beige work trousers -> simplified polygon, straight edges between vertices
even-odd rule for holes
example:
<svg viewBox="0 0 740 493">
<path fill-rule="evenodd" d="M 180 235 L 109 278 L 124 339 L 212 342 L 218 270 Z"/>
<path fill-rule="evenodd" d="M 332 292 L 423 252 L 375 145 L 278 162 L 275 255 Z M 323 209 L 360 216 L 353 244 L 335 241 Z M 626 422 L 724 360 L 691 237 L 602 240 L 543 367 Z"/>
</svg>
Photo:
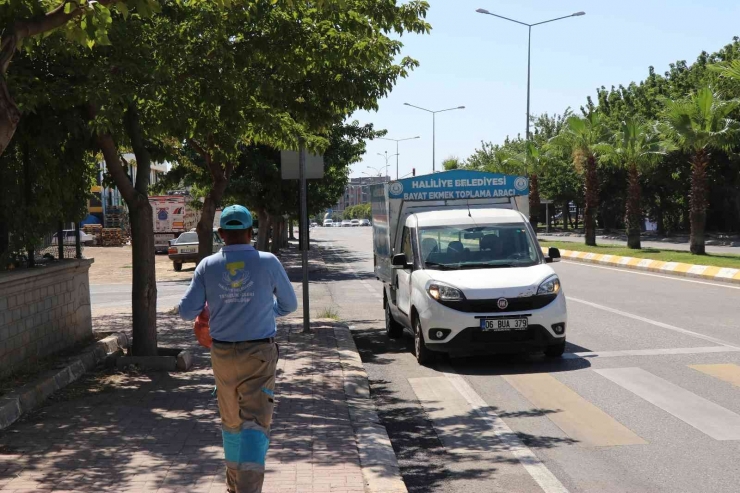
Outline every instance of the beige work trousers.
<svg viewBox="0 0 740 493">
<path fill-rule="evenodd" d="M 250 342 L 226 343 L 214 341 L 211 350 L 212 365 L 217 387 L 218 404 L 222 421 L 222 432 L 226 462 L 226 477 L 228 491 L 238 493 L 261 493 L 264 479 L 265 459 L 268 447 L 274 404 L 275 373 L 278 356 L 278 349 L 275 343 L 266 342 L 254 343 Z"/>
</svg>

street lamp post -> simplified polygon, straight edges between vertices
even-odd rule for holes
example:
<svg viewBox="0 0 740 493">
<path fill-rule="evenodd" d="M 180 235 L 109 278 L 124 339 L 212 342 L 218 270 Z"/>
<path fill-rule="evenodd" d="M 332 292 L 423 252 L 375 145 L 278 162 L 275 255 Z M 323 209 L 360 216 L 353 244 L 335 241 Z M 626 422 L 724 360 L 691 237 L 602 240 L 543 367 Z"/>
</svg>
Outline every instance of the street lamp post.
<svg viewBox="0 0 740 493">
<path fill-rule="evenodd" d="M 396 142 L 396 180 L 400 179 L 399 178 L 399 142 L 404 141 L 418 139 L 420 138 L 420 136 L 416 136 L 416 137 L 405 138 L 401 139 L 383 138 L 378 139 L 392 141 Z"/>
<path fill-rule="evenodd" d="M 371 169 L 377 172 L 377 176 L 379 177 L 382 176 L 382 171 L 379 169 L 371 166 L 367 166 L 367 168 Z"/>
<path fill-rule="evenodd" d="M 384 157 L 386 165 L 385 166 L 385 171 L 386 177 L 388 174 L 388 168 L 389 166 L 388 161 L 390 157 L 393 157 L 393 155 L 389 156 L 388 155 L 386 150 L 384 154 L 378 153 L 377 154 L 382 157 Z"/>
<path fill-rule="evenodd" d="M 476 10 L 477 13 L 489 15 L 528 27 L 528 57 L 527 80 L 527 98 L 526 121 L 526 140 L 529 141 L 530 137 L 530 93 L 531 63 L 531 33 L 532 27 L 572 17 L 581 16 L 585 15 L 585 12 L 581 11 L 569 15 L 556 18 L 531 24 L 526 23 L 492 13 L 485 9 L 480 8 Z"/>
<path fill-rule="evenodd" d="M 433 173 L 435 172 L 436 166 L 436 141 L 436 114 L 438 113 L 455 110 L 461 109 L 465 109 L 465 106 L 461 106 L 440 110 L 431 110 L 410 104 L 405 102 L 404 105 L 412 107 L 433 114 Z"/>
</svg>

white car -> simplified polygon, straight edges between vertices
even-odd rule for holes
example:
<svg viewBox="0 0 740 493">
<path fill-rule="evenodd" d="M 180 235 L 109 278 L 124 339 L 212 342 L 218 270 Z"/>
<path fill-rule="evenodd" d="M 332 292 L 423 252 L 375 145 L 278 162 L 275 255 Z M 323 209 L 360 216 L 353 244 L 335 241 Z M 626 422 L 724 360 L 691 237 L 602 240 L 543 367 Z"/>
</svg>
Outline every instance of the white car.
<svg viewBox="0 0 740 493">
<path fill-rule="evenodd" d="M 332 227 L 334 222 L 333 221 L 332 219 L 325 219 L 323 222 L 323 226 L 326 227 Z"/>
<path fill-rule="evenodd" d="M 63 244 L 65 245 L 72 246 L 76 244 L 75 237 L 75 230 L 62 230 L 63 238 Z M 89 245 L 93 243 L 94 237 L 81 230 L 79 232 L 80 240 L 81 244 L 85 245 Z M 58 233 L 54 233 L 51 241 L 51 245 L 58 245 Z"/>
<path fill-rule="evenodd" d="M 168 250 L 168 258 L 173 261 L 173 269 L 178 272 L 182 270 L 183 263 L 193 263 L 197 264 L 199 261 L 199 244 L 197 232 L 193 231 L 189 231 L 181 234 L 177 239 L 171 241 Z M 223 241 L 218 233 L 217 229 L 213 229 L 213 245 L 212 249 L 213 253 L 217 253 L 224 245 Z"/>
<path fill-rule="evenodd" d="M 352 224 L 351 220 L 343 220 L 341 223 L 341 227 L 351 227 L 352 225 Z"/>
<path fill-rule="evenodd" d="M 530 224 L 520 211 L 501 209 L 477 209 L 471 218 L 467 209 L 414 212 L 406 218 L 392 264 L 397 282 L 395 286 L 386 286 L 386 329 L 389 337 L 399 337 L 406 327 L 413 333 L 416 358 L 422 365 L 432 360 L 436 352 L 452 354 L 468 354 L 476 352 L 511 352 L 544 350 L 546 357 L 560 357 L 565 350 L 567 314 L 565 297 L 557 275 L 548 263 L 559 260 L 560 252 L 553 247 L 547 256 L 543 255 Z"/>
<path fill-rule="evenodd" d="M 359 222 L 359 226 L 371 226 L 371 224 L 370 220 L 366 219 L 360 219 Z"/>
<path fill-rule="evenodd" d="M 360 225 L 360 220 L 358 219 L 352 219 L 351 222 L 350 226 L 355 227 L 361 226 Z"/>
</svg>

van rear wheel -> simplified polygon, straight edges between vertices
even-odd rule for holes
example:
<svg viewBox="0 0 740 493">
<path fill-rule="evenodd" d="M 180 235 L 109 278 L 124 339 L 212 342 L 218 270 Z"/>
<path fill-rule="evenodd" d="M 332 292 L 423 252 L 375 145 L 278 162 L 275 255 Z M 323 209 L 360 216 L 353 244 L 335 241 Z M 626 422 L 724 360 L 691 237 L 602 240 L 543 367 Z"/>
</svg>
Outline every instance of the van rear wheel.
<svg viewBox="0 0 740 493">
<path fill-rule="evenodd" d="M 386 299 L 385 306 L 385 322 L 386 334 L 388 338 L 395 339 L 402 337 L 403 333 L 403 326 L 396 321 L 393 317 L 390 307 L 390 303 Z"/>
<path fill-rule="evenodd" d="M 173 262 L 173 265 L 174 271 L 179 272 L 182 270 L 182 263 L 180 262 Z"/>
</svg>

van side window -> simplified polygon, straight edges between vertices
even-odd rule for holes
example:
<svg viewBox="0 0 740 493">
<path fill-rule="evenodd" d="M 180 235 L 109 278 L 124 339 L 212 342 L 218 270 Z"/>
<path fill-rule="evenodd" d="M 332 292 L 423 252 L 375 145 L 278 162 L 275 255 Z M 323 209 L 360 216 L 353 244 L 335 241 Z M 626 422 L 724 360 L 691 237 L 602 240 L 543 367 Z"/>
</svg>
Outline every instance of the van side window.
<svg viewBox="0 0 740 493">
<path fill-rule="evenodd" d="M 413 263 L 413 252 L 411 240 L 410 230 L 408 227 L 404 227 L 402 237 L 402 253 L 405 254 L 408 263 Z"/>
</svg>

